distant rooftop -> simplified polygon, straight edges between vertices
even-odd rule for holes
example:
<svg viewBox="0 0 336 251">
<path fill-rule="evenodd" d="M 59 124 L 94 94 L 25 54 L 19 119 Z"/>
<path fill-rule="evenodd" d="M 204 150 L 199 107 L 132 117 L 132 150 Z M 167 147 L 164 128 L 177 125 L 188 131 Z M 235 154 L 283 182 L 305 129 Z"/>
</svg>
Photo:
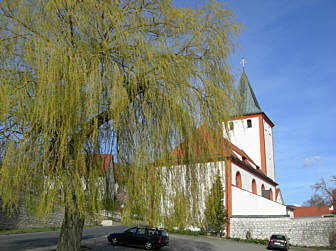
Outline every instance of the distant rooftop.
<svg viewBox="0 0 336 251">
<path fill-rule="evenodd" d="M 332 207 L 326 205 L 324 206 L 300 206 L 302 207 L 291 206 L 294 210 L 294 217 L 301 217 L 316 216 L 329 215 L 334 213 L 334 211 L 332 208 Z"/>
</svg>

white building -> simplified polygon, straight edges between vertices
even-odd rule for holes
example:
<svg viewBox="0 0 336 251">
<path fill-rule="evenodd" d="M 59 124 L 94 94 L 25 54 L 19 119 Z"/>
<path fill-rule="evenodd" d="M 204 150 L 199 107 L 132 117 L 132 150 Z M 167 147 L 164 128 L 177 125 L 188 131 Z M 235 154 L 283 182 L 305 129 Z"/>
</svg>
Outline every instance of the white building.
<svg viewBox="0 0 336 251">
<path fill-rule="evenodd" d="M 232 117 L 228 124 L 228 130 L 225 130 L 225 126 L 223 123 L 223 137 L 231 142 L 229 145 L 230 153 L 225 155 L 221 148 L 214 151 L 215 158 L 205 164 L 207 171 L 205 175 L 207 184 L 200 184 L 201 190 L 200 202 L 201 206 L 200 213 L 204 212 L 205 204 L 204 191 L 209 189 L 214 181 L 213 177 L 218 171 L 220 174 L 225 196 L 224 201 L 224 205 L 228 212 L 227 236 L 230 236 L 230 218 L 235 217 L 280 217 L 289 215 L 289 210 L 285 205 L 280 190 L 277 186 L 274 158 L 273 135 L 273 130 L 274 124 L 262 110 L 259 105 L 245 72 L 244 70 L 238 83 L 238 91 L 242 99 L 241 107 L 240 108 L 242 115 L 238 117 Z M 185 186 L 184 178 L 178 177 L 182 186 Z M 174 166 L 183 169 L 183 165 Z M 219 152 L 224 154 L 220 156 Z"/>
<path fill-rule="evenodd" d="M 233 145 L 231 155 L 230 165 L 231 177 L 231 194 L 227 194 L 231 199 L 231 215 L 287 215 L 287 210 L 280 191 L 277 187 L 275 172 L 274 156 L 273 137 L 273 123 L 261 109 L 247 77 L 245 71 L 243 71 L 238 86 L 238 91 L 242 99 L 242 117 L 234 118 L 229 122 L 229 139 Z"/>
</svg>

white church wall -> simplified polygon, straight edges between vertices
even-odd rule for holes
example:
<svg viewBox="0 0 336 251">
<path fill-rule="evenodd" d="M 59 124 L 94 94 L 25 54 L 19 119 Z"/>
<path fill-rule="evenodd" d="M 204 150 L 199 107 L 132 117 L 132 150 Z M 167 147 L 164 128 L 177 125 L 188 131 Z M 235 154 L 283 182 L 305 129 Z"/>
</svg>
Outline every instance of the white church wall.
<svg viewBox="0 0 336 251">
<path fill-rule="evenodd" d="M 201 202 L 202 206 L 201 214 L 203 214 L 205 209 L 205 202 L 215 180 L 218 171 L 220 176 L 222 185 L 223 187 L 223 191 L 225 191 L 225 163 L 224 161 L 220 161 L 218 162 L 211 162 L 203 164 L 204 165 L 200 164 L 198 168 L 206 168 L 207 170 L 206 176 L 203 183 L 199 184 L 203 187 L 201 198 Z M 202 175 L 202 172 L 199 173 Z M 224 202 L 225 202 L 225 198 L 224 197 Z M 225 192 L 224 195 L 225 197 Z M 225 207 L 225 203 L 224 204 Z"/>
<path fill-rule="evenodd" d="M 266 169 L 266 175 L 270 178 L 275 181 L 274 159 L 273 142 L 273 136 L 272 127 L 263 119 L 264 134 L 265 144 L 265 149 Z"/>
<path fill-rule="evenodd" d="M 201 220 L 204 219 L 205 203 L 207 199 L 207 197 L 211 189 L 216 177 L 217 173 L 219 173 L 221 180 L 222 185 L 223 187 L 223 191 L 225 191 L 225 163 L 224 161 L 220 161 L 216 162 L 212 162 L 200 164 L 196 165 L 199 170 L 200 191 L 201 191 L 200 197 L 198 202 L 200 215 L 199 217 Z M 206 170 L 204 173 L 201 168 L 205 168 Z M 225 192 L 224 193 L 224 207 L 225 205 Z M 202 177 L 201 178 L 202 175 L 206 175 Z"/>
<path fill-rule="evenodd" d="M 256 189 L 257 195 L 262 195 L 262 191 L 261 188 L 263 184 L 266 190 L 272 189 L 272 195 L 275 200 L 275 192 L 276 188 L 275 186 L 268 183 L 262 179 L 255 175 L 249 172 L 244 169 L 233 163 L 232 162 L 232 167 L 231 171 L 232 175 L 232 184 L 236 186 L 236 174 L 238 170 L 241 176 L 242 188 L 243 189 L 252 192 L 252 180 L 254 179 L 256 182 Z"/>
<path fill-rule="evenodd" d="M 234 186 L 232 188 L 232 215 L 286 215 L 287 211 L 286 206 L 276 202 L 260 196 L 244 190 Z"/>
<path fill-rule="evenodd" d="M 217 173 L 219 172 L 221 179 L 223 187 L 223 191 L 225 191 L 225 161 L 217 161 L 219 162 L 198 163 L 190 168 L 196 168 L 196 172 L 198 177 L 198 188 L 200 192 L 197 203 L 198 205 L 199 219 L 203 219 L 204 215 L 205 206 L 205 202 L 215 180 Z M 169 215 L 169 210 L 173 210 L 174 204 L 173 199 L 176 194 L 176 185 L 179 189 L 184 188 L 186 198 L 190 198 L 188 194 L 190 192 L 186 182 L 187 169 L 187 165 L 177 165 L 179 166 L 165 167 L 162 168 L 163 178 L 163 184 L 166 188 L 166 194 L 165 201 L 161 204 L 165 203 L 166 207 L 162 206 L 162 215 Z M 224 200 L 225 203 L 225 197 Z"/>
<path fill-rule="evenodd" d="M 234 127 L 233 130 L 229 130 L 227 135 L 224 129 L 224 137 L 229 138 L 230 141 L 239 148 L 243 150 L 260 168 L 261 166 L 261 158 L 260 145 L 259 118 L 257 117 L 253 117 L 239 120 L 235 120 L 231 121 Z M 247 127 L 247 120 L 251 120 L 253 126 L 250 128 Z"/>
</svg>

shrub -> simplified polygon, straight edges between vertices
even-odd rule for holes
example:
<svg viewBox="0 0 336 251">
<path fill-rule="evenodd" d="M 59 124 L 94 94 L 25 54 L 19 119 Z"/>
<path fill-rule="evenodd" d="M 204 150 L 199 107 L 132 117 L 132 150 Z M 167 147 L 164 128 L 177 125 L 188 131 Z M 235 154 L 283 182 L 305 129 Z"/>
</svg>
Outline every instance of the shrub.
<svg viewBox="0 0 336 251">
<path fill-rule="evenodd" d="M 221 181 L 221 179 L 219 173 L 218 173 L 215 181 L 208 196 L 206 203 L 206 208 L 204 213 L 205 215 L 205 224 L 207 228 L 208 232 L 209 230 L 213 232 L 220 233 L 225 229 L 225 224 L 227 221 L 227 212 L 224 207 L 223 201 L 224 195 L 223 187 Z"/>
<path fill-rule="evenodd" d="M 336 248 L 336 232 L 332 232 L 330 235 L 330 247 L 332 248 Z"/>
</svg>

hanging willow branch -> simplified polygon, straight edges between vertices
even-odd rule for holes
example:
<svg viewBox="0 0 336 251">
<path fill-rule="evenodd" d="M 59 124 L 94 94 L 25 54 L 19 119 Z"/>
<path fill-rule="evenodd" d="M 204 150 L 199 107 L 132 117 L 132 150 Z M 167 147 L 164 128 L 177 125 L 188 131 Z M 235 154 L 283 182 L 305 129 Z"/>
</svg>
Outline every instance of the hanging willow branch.
<svg viewBox="0 0 336 251">
<path fill-rule="evenodd" d="M 227 121 L 234 106 L 234 87 L 228 59 L 234 48 L 235 39 L 240 29 L 234 20 L 233 13 L 215 1 L 198 9 L 177 8 L 168 0 L 77 1 L 59 0 L 3 0 L 0 4 L 0 132 L 1 148 L 0 195 L 5 205 L 17 203 L 24 198 L 30 205 L 34 204 L 40 214 L 49 213 L 59 205 L 79 210 L 81 214 L 98 212 L 102 207 L 106 184 L 101 177 L 105 175 L 100 166 L 99 154 L 107 149 L 113 154 L 119 168 L 119 185 L 125 192 L 123 215 L 125 221 L 132 220 L 136 216 L 152 224 L 160 222 L 163 211 L 176 215 L 176 222 L 182 217 L 190 222 L 195 220 L 197 197 L 199 193 L 198 183 L 201 177 L 202 168 L 192 168 L 193 157 L 208 159 L 211 154 L 209 149 L 220 149 L 215 146 L 202 148 L 202 153 L 195 149 L 201 137 L 194 137 L 198 127 L 205 124 L 212 131 L 223 130 L 221 122 Z M 166 180 L 175 190 L 169 196 L 165 194 L 165 179 L 169 176 Z M 170 154 L 180 145 L 183 149 L 179 156 Z M 176 177 L 182 177 L 187 186 L 178 186 Z M 185 168 L 176 168 L 182 157 Z M 168 198 L 174 204 L 166 207 Z M 194 208 L 193 215 L 188 207 Z"/>
</svg>

